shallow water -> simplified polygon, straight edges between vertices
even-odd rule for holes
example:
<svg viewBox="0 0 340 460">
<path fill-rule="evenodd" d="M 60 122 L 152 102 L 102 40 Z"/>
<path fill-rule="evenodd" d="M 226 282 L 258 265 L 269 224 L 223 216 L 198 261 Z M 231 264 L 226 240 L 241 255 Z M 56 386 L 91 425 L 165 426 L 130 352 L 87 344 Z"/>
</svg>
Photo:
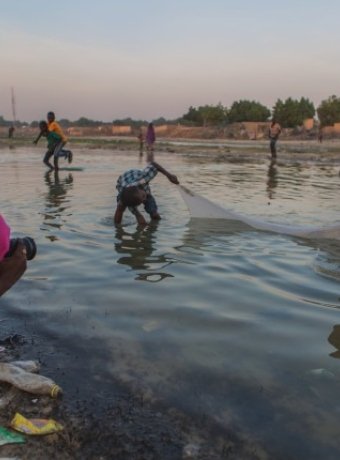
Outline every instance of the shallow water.
<svg viewBox="0 0 340 460">
<path fill-rule="evenodd" d="M 1 211 L 14 230 L 13 236 L 25 234 L 35 237 L 39 255 L 31 262 L 25 276 L 1 301 L 5 315 L 23 315 L 26 321 L 56 344 L 69 344 L 69 360 L 62 361 L 58 381 L 65 389 L 66 397 L 74 397 L 76 390 L 67 377 L 77 365 L 84 370 L 76 391 L 94 391 L 100 397 L 110 394 L 110 376 L 168 407 L 174 407 L 203 422 L 212 436 L 223 436 L 224 430 L 232 430 L 261 444 L 275 456 L 285 458 L 339 458 L 340 321 L 340 243 L 332 241 L 309 241 L 283 235 L 260 232 L 224 221 L 191 219 L 176 187 L 159 174 L 152 185 L 163 220 L 156 224 L 137 230 L 133 217 L 126 212 L 123 227 L 114 228 L 115 179 L 127 168 L 143 166 L 135 154 L 97 150 L 75 150 L 75 166 L 84 166 L 84 171 L 60 171 L 58 175 L 46 174 L 38 150 L 3 150 L 0 155 Z M 219 204 L 239 212 L 286 224 L 340 224 L 339 203 L 340 180 L 337 168 L 312 165 L 269 165 L 265 158 L 262 164 L 234 163 L 213 163 L 207 158 L 193 158 L 176 155 L 161 155 L 157 161 L 179 177 L 183 185 Z M 80 350 L 77 343 L 87 344 Z M 57 345 L 50 354 L 57 353 Z"/>
</svg>

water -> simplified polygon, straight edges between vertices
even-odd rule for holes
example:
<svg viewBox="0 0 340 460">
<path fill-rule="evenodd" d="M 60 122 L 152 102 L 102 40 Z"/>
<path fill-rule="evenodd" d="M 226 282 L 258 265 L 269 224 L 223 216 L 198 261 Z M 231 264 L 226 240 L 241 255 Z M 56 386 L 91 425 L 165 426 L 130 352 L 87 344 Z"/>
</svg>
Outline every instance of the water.
<svg viewBox="0 0 340 460">
<path fill-rule="evenodd" d="M 60 364 L 58 382 L 63 386 L 67 397 L 73 397 L 76 391 L 70 377 L 76 372 L 87 377 L 77 382 L 77 392 L 95 391 L 99 398 L 110 395 L 110 379 L 114 378 L 167 407 L 174 407 L 203 422 L 212 441 L 229 429 L 262 446 L 274 456 L 285 458 L 334 459 L 339 457 L 340 373 L 340 242 L 310 240 L 240 228 L 227 221 L 192 219 L 175 186 L 158 174 L 152 185 L 163 220 L 142 230 L 137 229 L 133 217 L 126 212 L 123 228 L 113 226 L 116 177 L 126 169 L 141 165 L 135 154 L 95 150 L 75 150 L 75 166 L 84 166 L 84 171 L 60 171 L 58 176 L 46 175 L 38 151 L 2 149 L 0 156 L 1 210 L 14 231 L 13 236 L 25 234 L 35 237 L 39 253 L 18 285 L 2 298 L 2 311 L 20 317 L 51 341 L 51 365 Z M 340 223 L 338 168 L 312 165 L 269 165 L 265 159 L 262 163 L 214 163 L 207 158 L 164 155 L 158 158 L 160 163 L 179 177 L 183 185 L 219 204 L 239 212 L 284 224 L 309 225 Z M 58 350 L 67 345 L 69 358 L 58 356 Z"/>
</svg>

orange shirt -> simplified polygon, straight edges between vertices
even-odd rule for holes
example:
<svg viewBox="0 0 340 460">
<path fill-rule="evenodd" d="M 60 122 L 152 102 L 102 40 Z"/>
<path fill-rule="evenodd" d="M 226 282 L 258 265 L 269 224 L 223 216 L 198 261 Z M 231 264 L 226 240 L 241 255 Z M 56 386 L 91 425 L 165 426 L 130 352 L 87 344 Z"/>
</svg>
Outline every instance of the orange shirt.
<svg viewBox="0 0 340 460">
<path fill-rule="evenodd" d="M 55 121 L 48 123 L 48 127 L 49 131 L 51 131 L 57 133 L 61 137 L 63 142 L 67 142 L 68 139 L 67 138 L 63 132 L 62 129 L 59 124 Z"/>
</svg>

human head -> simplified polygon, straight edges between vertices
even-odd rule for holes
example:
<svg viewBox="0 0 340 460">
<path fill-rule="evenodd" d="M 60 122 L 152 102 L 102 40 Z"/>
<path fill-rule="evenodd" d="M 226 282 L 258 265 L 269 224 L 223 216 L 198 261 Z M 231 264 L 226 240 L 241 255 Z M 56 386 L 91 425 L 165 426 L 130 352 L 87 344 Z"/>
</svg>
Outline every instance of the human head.
<svg viewBox="0 0 340 460">
<path fill-rule="evenodd" d="M 55 116 L 54 112 L 50 111 L 49 113 L 48 111 L 47 118 L 48 122 L 53 122 L 55 120 Z"/>
<path fill-rule="evenodd" d="M 139 205 L 145 201 L 146 199 L 146 195 L 147 195 L 144 189 L 140 187 L 136 186 L 133 186 L 129 187 L 125 187 L 122 191 L 120 197 L 120 199 L 123 205 L 129 207 L 135 207 Z"/>
<path fill-rule="evenodd" d="M 42 133 L 43 131 L 43 133 L 48 131 L 48 126 L 46 122 L 46 121 L 43 120 L 39 122 L 39 128 Z"/>
</svg>

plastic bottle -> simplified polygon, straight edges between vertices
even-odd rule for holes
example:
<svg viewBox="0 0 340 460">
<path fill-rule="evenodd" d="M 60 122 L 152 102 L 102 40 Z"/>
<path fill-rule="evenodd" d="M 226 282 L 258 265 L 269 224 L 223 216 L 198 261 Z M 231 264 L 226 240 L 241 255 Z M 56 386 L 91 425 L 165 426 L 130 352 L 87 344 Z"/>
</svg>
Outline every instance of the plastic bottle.
<svg viewBox="0 0 340 460">
<path fill-rule="evenodd" d="M 31 360 L 28 360 L 24 361 L 12 361 L 11 364 L 17 367 L 19 367 L 27 372 L 35 373 L 39 371 L 40 367 L 40 365 L 38 362 Z"/>
<path fill-rule="evenodd" d="M 62 393 L 62 389 L 51 379 L 40 375 L 29 372 L 18 366 L 13 363 L 0 363 L 0 381 L 6 382 L 13 385 L 18 388 L 33 394 L 48 395 L 55 398 Z"/>
</svg>

